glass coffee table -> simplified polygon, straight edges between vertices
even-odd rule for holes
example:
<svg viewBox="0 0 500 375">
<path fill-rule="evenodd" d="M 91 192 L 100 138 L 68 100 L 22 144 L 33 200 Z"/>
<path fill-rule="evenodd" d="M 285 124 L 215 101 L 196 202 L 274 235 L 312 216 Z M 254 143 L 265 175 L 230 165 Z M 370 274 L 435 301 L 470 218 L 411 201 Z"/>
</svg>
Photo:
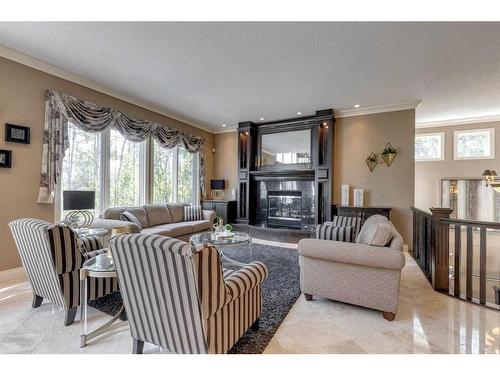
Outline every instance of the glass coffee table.
<svg viewBox="0 0 500 375">
<path fill-rule="evenodd" d="M 87 297 L 88 293 L 87 288 L 87 277 L 102 278 L 117 277 L 114 261 L 109 253 L 103 253 L 85 261 L 80 270 L 80 308 L 81 316 L 80 320 L 81 326 L 80 347 L 86 347 L 87 341 L 108 332 L 124 326 L 128 326 L 128 321 L 122 321 L 116 322 L 119 318 L 124 310 L 124 306 L 123 305 L 117 314 L 104 324 L 90 332 L 88 331 L 87 312 Z"/>
<path fill-rule="evenodd" d="M 218 236 L 214 231 L 208 231 L 195 234 L 190 237 L 190 244 L 195 246 L 200 245 L 211 245 L 217 248 L 217 249 L 225 266 L 242 267 L 253 260 L 252 244 L 252 240 L 248 233 L 238 232 L 231 232 L 231 236 Z M 244 262 L 233 259 L 231 255 L 227 255 L 228 250 L 238 245 L 243 245 L 247 245 L 246 249 L 242 249 L 241 255 L 244 259 Z"/>
</svg>

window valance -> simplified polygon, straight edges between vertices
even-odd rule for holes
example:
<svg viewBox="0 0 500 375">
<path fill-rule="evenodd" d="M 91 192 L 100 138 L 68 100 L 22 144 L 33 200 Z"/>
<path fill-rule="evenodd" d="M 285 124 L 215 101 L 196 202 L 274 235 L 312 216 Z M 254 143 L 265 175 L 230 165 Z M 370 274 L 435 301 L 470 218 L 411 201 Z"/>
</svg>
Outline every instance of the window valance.
<svg viewBox="0 0 500 375">
<path fill-rule="evenodd" d="M 194 153 L 199 152 L 200 167 L 199 172 L 201 196 L 205 196 L 205 184 L 204 139 L 200 137 L 150 121 L 136 119 L 112 108 L 104 107 L 49 89 L 46 93 L 43 146 L 42 153 L 42 167 L 38 199 L 38 203 L 53 203 L 55 187 L 59 180 L 64 155 L 69 146 L 67 125 L 69 121 L 82 130 L 90 132 L 101 132 L 110 127 L 116 129 L 128 140 L 136 142 L 144 141 L 147 137 L 152 136 L 162 147 L 171 148 L 180 145 L 190 152 Z"/>
</svg>

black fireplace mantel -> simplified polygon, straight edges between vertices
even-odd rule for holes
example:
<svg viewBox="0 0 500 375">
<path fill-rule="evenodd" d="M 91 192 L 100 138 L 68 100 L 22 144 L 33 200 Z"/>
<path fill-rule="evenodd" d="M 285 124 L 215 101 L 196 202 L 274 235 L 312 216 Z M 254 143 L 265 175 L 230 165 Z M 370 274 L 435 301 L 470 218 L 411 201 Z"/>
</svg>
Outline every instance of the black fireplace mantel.
<svg viewBox="0 0 500 375">
<path fill-rule="evenodd" d="M 318 110 L 312 115 L 259 123 L 255 123 L 250 121 L 240 122 L 238 126 L 238 207 L 237 222 L 243 224 L 255 224 L 257 216 L 256 210 L 257 192 L 257 185 L 263 181 L 313 181 L 315 195 L 314 200 L 315 214 L 314 223 L 321 223 L 330 219 L 331 211 L 331 194 L 333 182 L 333 147 L 334 125 L 335 121 L 333 109 Z M 293 130 L 304 130 L 311 129 L 311 161 L 306 168 L 293 168 L 299 164 L 278 166 L 258 166 L 257 157 L 260 153 L 261 138 L 263 134 L 286 132 Z"/>
</svg>

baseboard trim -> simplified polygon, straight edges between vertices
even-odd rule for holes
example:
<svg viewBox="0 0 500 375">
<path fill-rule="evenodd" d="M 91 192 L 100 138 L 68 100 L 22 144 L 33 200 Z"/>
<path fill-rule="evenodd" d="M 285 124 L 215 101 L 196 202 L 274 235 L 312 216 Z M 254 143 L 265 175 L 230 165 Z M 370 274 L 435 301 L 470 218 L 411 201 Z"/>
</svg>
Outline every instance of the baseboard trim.
<svg viewBox="0 0 500 375">
<path fill-rule="evenodd" d="M 19 267 L 11 269 L 8 270 L 0 271 L 0 282 L 6 282 L 14 279 L 18 279 L 22 280 L 23 279 L 27 279 L 27 276 L 25 271 L 23 267 Z"/>
</svg>

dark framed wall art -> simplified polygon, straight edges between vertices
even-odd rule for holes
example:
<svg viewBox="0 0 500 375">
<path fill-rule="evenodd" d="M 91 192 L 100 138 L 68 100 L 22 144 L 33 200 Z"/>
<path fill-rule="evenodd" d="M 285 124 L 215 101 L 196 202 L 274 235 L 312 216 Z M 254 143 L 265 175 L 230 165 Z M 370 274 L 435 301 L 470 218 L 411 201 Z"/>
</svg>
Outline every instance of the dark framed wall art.
<svg viewBox="0 0 500 375">
<path fill-rule="evenodd" d="M 28 127 L 10 124 L 6 123 L 5 126 L 5 142 L 13 142 L 26 144 L 30 144 L 30 128 Z"/>
<path fill-rule="evenodd" d="M 10 150 L 0 150 L 0 168 L 11 168 L 12 158 L 12 151 Z"/>
</svg>

